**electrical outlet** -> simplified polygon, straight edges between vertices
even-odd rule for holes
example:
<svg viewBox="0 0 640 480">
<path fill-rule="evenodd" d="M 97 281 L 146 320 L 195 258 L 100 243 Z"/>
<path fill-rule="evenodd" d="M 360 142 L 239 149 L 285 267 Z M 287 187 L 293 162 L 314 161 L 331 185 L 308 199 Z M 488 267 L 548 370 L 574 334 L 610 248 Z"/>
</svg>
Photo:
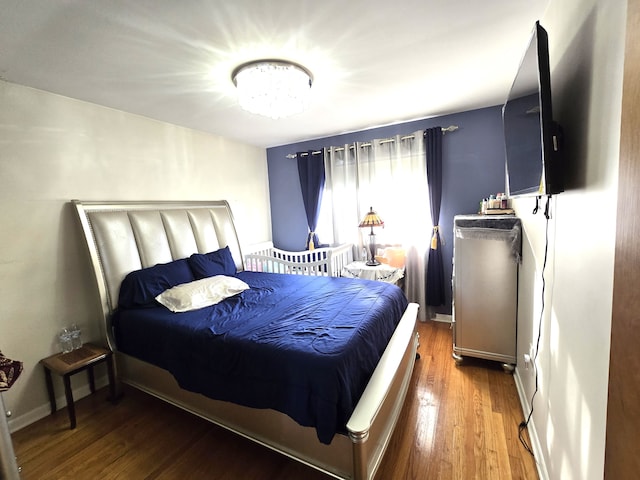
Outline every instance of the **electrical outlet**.
<svg viewBox="0 0 640 480">
<path fill-rule="evenodd" d="M 525 354 L 523 355 L 524 361 L 524 365 L 525 369 L 529 369 L 531 365 L 531 358 L 529 354 Z"/>
</svg>

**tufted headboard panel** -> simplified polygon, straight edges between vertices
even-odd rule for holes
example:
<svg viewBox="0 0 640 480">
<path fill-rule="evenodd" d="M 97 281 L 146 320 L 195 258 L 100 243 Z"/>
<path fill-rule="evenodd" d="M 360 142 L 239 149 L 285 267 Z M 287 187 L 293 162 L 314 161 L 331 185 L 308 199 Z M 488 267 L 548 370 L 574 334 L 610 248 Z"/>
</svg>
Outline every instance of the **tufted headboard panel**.
<svg viewBox="0 0 640 480">
<path fill-rule="evenodd" d="M 117 305 L 120 285 L 125 276 L 131 271 L 187 257 L 194 253 L 206 253 L 229 245 L 238 271 L 244 270 L 243 259 L 232 214 L 227 201 L 145 202 L 101 202 L 72 200 L 81 225 L 96 281 L 103 314 L 102 331 L 109 347 L 115 350 L 111 327 L 111 316 Z"/>
</svg>

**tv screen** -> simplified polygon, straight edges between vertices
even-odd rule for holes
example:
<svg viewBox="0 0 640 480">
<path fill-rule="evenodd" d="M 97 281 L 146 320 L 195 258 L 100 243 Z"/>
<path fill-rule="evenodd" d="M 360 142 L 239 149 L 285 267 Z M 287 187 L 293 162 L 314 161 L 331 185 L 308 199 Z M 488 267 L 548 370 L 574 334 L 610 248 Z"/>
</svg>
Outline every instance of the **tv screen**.
<svg viewBox="0 0 640 480">
<path fill-rule="evenodd" d="M 507 186 L 509 196 L 513 197 L 529 195 L 551 195 L 563 191 L 562 167 L 559 156 L 560 142 L 560 128 L 553 120 L 552 114 L 549 57 L 547 32 L 537 21 L 529 43 L 522 60 L 506 102 L 503 107 L 503 122 L 506 160 Z"/>
</svg>

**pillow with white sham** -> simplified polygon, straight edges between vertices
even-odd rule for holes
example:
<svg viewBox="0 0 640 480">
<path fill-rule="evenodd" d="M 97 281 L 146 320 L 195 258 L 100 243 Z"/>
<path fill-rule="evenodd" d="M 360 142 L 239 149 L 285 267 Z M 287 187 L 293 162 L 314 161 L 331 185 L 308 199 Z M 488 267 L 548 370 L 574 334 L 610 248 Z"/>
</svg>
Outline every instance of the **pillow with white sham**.
<svg viewBox="0 0 640 480">
<path fill-rule="evenodd" d="M 235 295 L 250 288 L 247 284 L 238 278 L 219 275 L 217 276 L 209 277 L 178 285 L 168 289 L 155 297 L 157 301 L 173 312 L 184 312 L 199 309 L 216 304 L 227 298 Z"/>
</svg>

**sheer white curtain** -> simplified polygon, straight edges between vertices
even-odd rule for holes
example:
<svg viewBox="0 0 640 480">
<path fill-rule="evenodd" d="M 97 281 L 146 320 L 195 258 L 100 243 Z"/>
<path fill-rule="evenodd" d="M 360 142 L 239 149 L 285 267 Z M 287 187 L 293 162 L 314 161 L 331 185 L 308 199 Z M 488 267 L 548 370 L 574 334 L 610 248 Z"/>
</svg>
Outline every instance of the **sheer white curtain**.
<svg viewBox="0 0 640 480">
<path fill-rule="evenodd" d="M 327 148 L 325 152 L 326 183 L 323 210 L 331 212 L 333 239 L 334 243 L 352 243 L 358 246 L 358 256 L 368 241 L 369 229 L 359 229 L 358 225 L 371 206 L 385 222 L 384 228 L 375 229 L 377 245 L 400 245 L 406 249 L 405 287 L 409 300 L 421 304 L 420 319 L 426 319 L 425 286 L 426 254 L 432 228 L 430 216 L 423 133 L 420 131 L 408 136 L 396 136 L 392 138 Z M 323 236 L 331 236 L 330 232 L 324 227 Z"/>
</svg>

